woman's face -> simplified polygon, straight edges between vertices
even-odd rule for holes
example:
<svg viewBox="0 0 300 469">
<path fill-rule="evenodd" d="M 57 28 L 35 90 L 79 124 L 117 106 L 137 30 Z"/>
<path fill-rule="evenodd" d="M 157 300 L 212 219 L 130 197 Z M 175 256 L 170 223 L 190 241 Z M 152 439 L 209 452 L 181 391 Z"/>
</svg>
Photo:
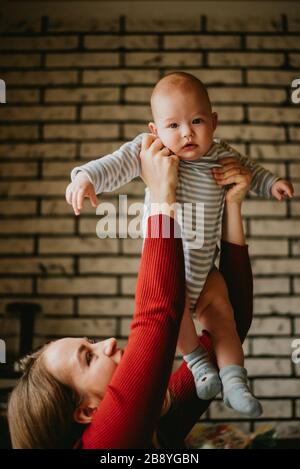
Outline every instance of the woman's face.
<svg viewBox="0 0 300 469">
<path fill-rule="evenodd" d="M 91 400 L 94 402 L 100 401 L 103 397 L 108 386 L 122 358 L 123 351 L 118 348 L 116 339 L 112 338 L 96 343 L 92 343 L 86 338 L 64 338 L 50 343 L 44 353 L 44 359 L 45 365 L 48 370 L 57 380 L 73 389 L 86 400 Z"/>
</svg>

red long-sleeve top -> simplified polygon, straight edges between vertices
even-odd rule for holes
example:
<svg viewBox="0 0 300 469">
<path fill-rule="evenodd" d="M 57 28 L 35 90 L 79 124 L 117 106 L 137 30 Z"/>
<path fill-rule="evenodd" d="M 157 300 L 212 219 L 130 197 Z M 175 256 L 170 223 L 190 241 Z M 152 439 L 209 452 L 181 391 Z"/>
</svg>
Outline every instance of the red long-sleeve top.
<svg viewBox="0 0 300 469">
<path fill-rule="evenodd" d="M 196 394 L 193 376 L 184 361 L 176 372 L 171 375 L 180 324 L 184 308 L 185 277 L 183 252 L 181 239 L 174 236 L 174 228 L 179 229 L 173 219 L 169 219 L 171 226 L 171 237 L 163 238 L 161 232 L 162 221 L 166 216 L 160 215 L 148 218 L 148 234 L 151 226 L 151 234 L 145 240 L 136 289 L 136 305 L 128 343 L 120 363 L 91 423 L 84 431 L 77 448 L 92 449 L 110 449 L 151 448 L 153 433 L 156 428 L 159 441 L 164 447 L 175 448 L 184 447 L 184 439 L 202 413 L 206 410 L 209 402 L 200 400 Z M 238 314 L 237 323 L 242 325 L 242 340 L 251 322 L 252 302 L 252 277 L 247 248 L 223 242 L 220 267 L 228 286 L 233 307 Z M 160 418 L 160 414 L 167 389 L 169 389 L 172 404 L 170 409 L 165 416 Z M 211 345 L 209 337 L 205 335 L 198 339 L 208 349 Z M 239 293 L 238 297 L 231 294 L 233 291 Z"/>
</svg>

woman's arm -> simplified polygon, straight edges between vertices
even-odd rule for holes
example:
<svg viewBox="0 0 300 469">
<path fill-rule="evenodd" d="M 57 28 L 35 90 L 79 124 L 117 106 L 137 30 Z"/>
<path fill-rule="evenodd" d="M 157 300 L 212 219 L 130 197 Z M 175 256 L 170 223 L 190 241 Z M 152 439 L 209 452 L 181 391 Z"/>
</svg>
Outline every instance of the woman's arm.
<svg viewBox="0 0 300 469">
<path fill-rule="evenodd" d="M 228 191 L 226 198 L 226 207 L 224 213 L 221 247 L 220 270 L 225 279 L 234 311 L 239 335 L 243 342 L 251 323 L 253 304 L 253 283 L 251 265 L 248 252 L 248 247 L 246 247 L 241 214 L 241 204 L 249 183 L 249 173 L 246 171 L 235 187 Z M 184 447 L 184 439 L 202 414 L 207 410 L 211 401 L 201 401 L 197 396 L 193 376 L 184 361 L 177 371 L 172 374 L 168 388 L 172 399 L 172 406 L 168 413 L 160 419 L 158 430 L 158 437 L 163 446 L 174 448 Z M 211 350 L 211 342 L 209 336 L 205 334 L 199 337 L 200 344 L 209 351 Z M 231 201 L 233 189 L 235 195 Z"/>
<path fill-rule="evenodd" d="M 81 448 L 151 448 L 152 435 L 157 424 L 172 369 L 179 329 L 184 307 L 184 294 L 185 282 L 182 240 L 178 237 L 179 227 L 174 219 L 162 214 L 158 213 L 148 219 L 148 236 L 145 240 L 136 289 L 136 307 L 127 346 L 121 361 L 110 383 L 90 425 L 83 434 Z M 141 154 L 142 164 L 142 176 L 148 183 L 153 201 L 160 203 L 174 203 L 178 161 L 174 158 L 163 158 L 159 151 L 162 143 L 156 142 L 148 149 L 149 140 L 145 145 L 145 154 Z M 163 237 L 162 230 L 169 223 L 170 229 L 168 238 Z M 157 184 L 157 169 L 161 177 L 161 184 Z"/>
</svg>

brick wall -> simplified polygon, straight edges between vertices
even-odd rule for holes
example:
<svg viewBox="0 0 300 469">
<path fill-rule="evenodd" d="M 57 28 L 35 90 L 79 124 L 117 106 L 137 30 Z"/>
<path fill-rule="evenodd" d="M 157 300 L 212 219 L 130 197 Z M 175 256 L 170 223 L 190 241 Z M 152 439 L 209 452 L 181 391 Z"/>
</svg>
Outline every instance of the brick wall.
<svg viewBox="0 0 300 469">
<path fill-rule="evenodd" d="M 254 391 L 262 400 L 265 411 L 261 419 L 251 423 L 226 408 L 218 400 L 212 404 L 206 417 L 215 421 L 238 420 L 244 429 L 252 429 L 263 422 L 276 422 L 281 435 L 300 435 L 300 366 L 291 362 L 291 340 L 300 335 L 300 151 L 300 105 L 291 104 L 291 81 L 300 77 L 300 12 L 283 11 L 260 15 L 259 7 L 246 14 L 234 10 L 224 17 L 203 13 L 198 2 L 192 3 L 187 16 L 183 5 L 181 14 L 165 19 L 150 14 L 136 16 L 124 11 L 81 16 L 75 10 L 62 18 L 57 11 L 44 13 L 34 10 L 23 19 L 11 14 L 2 19 L 0 42 L 0 76 L 7 84 L 7 104 L 0 105 L 0 214 L 0 313 L 3 317 L 7 303 L 24 299 L 37 301 L 43 307 L 43 315 L 37 322 L 35 343 L 67 335 L 87 335 L 102 338 L 116 336 L 125 346 L 134 306 L 134 290 L 140 255 L 141 242 L 133 240 L 99 240 L 94 232 L 98 218 L 88 203 L 78 219 L 63 199 L 71 168 L 115 149 L 123 142 L 144 131 L 150 117 L 149 98 L 154 82 L 167 71 L 179 69 L 193 73 L 206 83 L 215 109 L 219 114 L 220 122 L 217 133 L 279 175 L 293 179 L 297 195 L 294 200 L 280 203 L 249 197 L 244 206 L 244 216 L 255 278 L 255 319 L 245 344 L 246 362 Z M 142 181 L 134 181 L 117 193 L 129 194 L 129 201 L 143 201 Z M 17 351 L 18 323 L 11 319 L 6 334 L 10 351 Z M 117 194 L 99 197 L 118 203 Z"/>
</svg>

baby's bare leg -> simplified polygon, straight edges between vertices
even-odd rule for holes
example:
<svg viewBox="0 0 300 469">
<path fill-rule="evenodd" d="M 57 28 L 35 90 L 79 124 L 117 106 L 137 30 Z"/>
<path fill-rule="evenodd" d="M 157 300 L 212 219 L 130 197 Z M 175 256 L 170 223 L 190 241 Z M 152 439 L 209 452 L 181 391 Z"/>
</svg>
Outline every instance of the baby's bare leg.
<svg viewBox="0 0 300 469">
<path fill-rule="evenodd" d="M 262 412 L 262 407 L 258 400 L 254 397 L 249 388 L 247 381 L 247 370 L 243 367 L 244 359 L 242 347 L 236 329 L 236 325 L 232 308 L 229 299 L 225 282 L 219 271 L 215 270 L 208 276 L 207 281 L 198 301 L 197 306 L 196 315 L 203 325 L 211 334 L 217 361 L 220 371 L 219 375 L 221 379 L 223 387 L 223 400 L 226 405 L 251 417 L 258 417 Z"/>
<path fill-rule="evenodd" d="M 191 315 L 190 308 L 190 301 L 188 293 L 186 291 L 186 297 L 184 313 L 182 318 L 177 345 L 181 353 L 185 355 L 189 354 L 199 347 L 199 342 L 194 322 Z"/>
<path fill-rule="evenodd" d="M 242 346 L 237 332 L 234 314 L 229 298 L 226 284 L 220 272 L 215 268 L 209 275 L 197 303 L 196 312 L 196 316 L 200 321 L 204 328 L 210 332 L 218 365 L 220 369 L 227 365 L 236 364 L 243 367 L 244 359 Z"/>
</svg>

